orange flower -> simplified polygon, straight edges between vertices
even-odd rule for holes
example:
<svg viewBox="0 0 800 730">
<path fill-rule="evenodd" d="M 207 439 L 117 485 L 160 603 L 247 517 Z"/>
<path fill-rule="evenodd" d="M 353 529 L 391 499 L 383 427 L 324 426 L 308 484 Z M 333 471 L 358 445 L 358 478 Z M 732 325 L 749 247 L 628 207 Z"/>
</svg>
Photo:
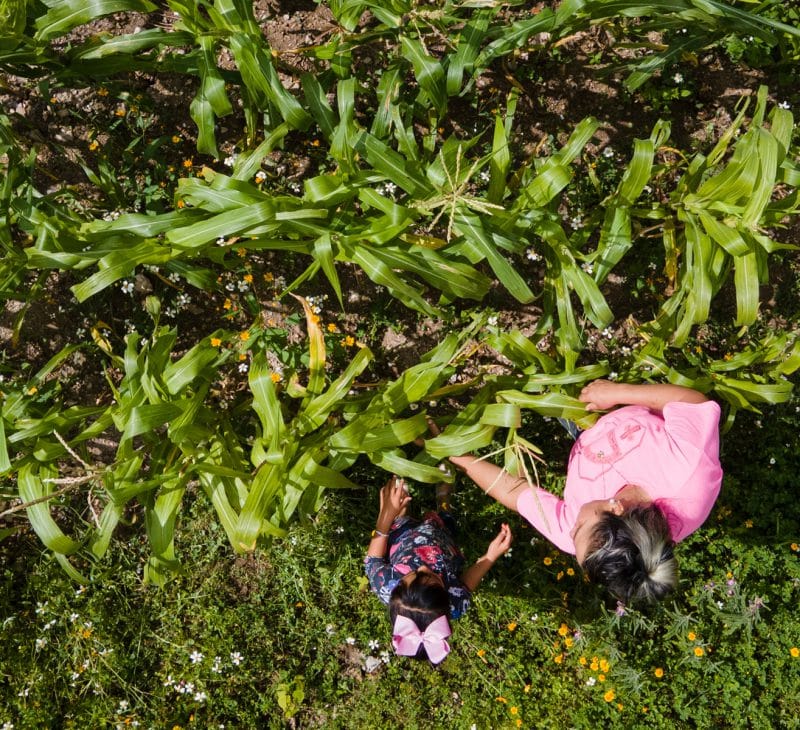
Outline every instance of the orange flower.
<svg viewBox="0 0 800 730">
<path fill-rule="evenodd" d="M 700 657 L 704 655 L 704 650 L 702 647 L 698 646 L 694 648 L 694 652 L 695 656 Z"/>
<path fill-rule="evenodd" d="M 800 657 L 800 650 L 798 647 L 794 646 L 790 648 L 790 654 L 793 658 L 797 658 Z"/>
<path fill-rule="evenodd" d="M 558 629 L 558 633 L 561 637 L 566 636 L 569 632 L 569 627 L 564 623 L 562 623 Z"/>
<path fill-rule="evenodd" d="M 599 661 L 600 670 L 604 672 L 608 672 L 610 667 L 609 663 L 607 660 L 603 659 Z"/>
<path fill-rule="evenodd" d="M 193 162 L 191 158 L 183 160 L 183 167 L 188 169 L 192 167 L 193 166 Z"/>
<path fill-rule="evenodd" d="M 608 703 L 612 702 L 615 698 L 616 697 L 615 692 L 613 689 L 609 689 L 603 696 L 604 700 Z"/>
<path fill-rule="evenodd" d="M 549 566 L 553 563 L 552 558 L 548 557 L 545 557 L 543 560 L 544 565 Z"/>
<path fill-rule="evenodd" d="M 687 638 L 691 641 L 692 641 L 696 640 L 696 636 L 695 632 L 691 631 L 687 634 Z"/>
<path fill-rule="evenodd" d="M 211 346 L 214 347 L 220 347 L 222 341 L 220 338 L 212 337 L 210 341 Z"/>
<path fill-rule="evenodd" d="M 654 676 L 659 679 L 663 677 L 664 675 L 664 671 L 662 668 L 658 667 L 654 669 Z"/>
<path fill-rule="evenodd" d="M 564 656 L 562 652 L 554 657 L 554 662 L 557 664 L 561 664 L 563 661 Z"/>
<path fill-rule="evenodd" d="M 245 341 L 249 340 L 250 336 L 250 335 L 249 331 L 243 331 L 239 333 L 239 337 L 241 341 Z"/>
<path fill-rule="evenodd" d="M 507 628 L 509 632 L 513 632 L 517 627 L 517 623 L 515 622 L 510 622 L 507 626 Z"/>
<path fill-rule="evenodd" d="M 270 376 L 273 383 L 277 383 L 281 381 L 282 380 L 282 376 L 278 373 L 274 372 L 272 372 Z"/>
<path fill-rule="evenodd" d="M 247 283 L 252 284 L 253 280 L 253 275 L 249 273 L 243 276 L 243 280 Z"/>
</svg>

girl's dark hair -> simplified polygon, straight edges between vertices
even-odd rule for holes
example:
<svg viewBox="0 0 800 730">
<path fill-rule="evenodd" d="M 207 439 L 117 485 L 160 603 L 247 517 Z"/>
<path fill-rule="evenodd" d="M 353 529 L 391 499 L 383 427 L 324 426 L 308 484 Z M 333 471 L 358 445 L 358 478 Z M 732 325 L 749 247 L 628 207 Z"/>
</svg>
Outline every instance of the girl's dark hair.
<svg viewBox="0 0 800 730">
<path fill-rule="evenodd" d="M 425 631 L 430 624 L 441 616 L 448 616 L 450 609 L 449 593 L 441 584 L 432 582 L 426 573 L 418 574 L 409 583 L 400 582 L 393 590 L 390 596 L 389 609 L 389 618 L 393 627 L 397 616 L 404 616 L 415 622 L 420 631 Z M 420 644 L 415 659 L 428 659 L 424 644 Z"/>
<path fill-rule="evenodd" d="M 619 515 L 609 512 L 603 513 L 592 534 L 590 551 L 582 566 L 591 581 L 605 585 L 616 598 L 626 604 L 638 602 L 653 602 L 661 599 L 674 589 L 677 584 L 677 562 L 674 556 L 674 544 L 667 518 L 656 503 L 632 508 Z"/>
</svg>

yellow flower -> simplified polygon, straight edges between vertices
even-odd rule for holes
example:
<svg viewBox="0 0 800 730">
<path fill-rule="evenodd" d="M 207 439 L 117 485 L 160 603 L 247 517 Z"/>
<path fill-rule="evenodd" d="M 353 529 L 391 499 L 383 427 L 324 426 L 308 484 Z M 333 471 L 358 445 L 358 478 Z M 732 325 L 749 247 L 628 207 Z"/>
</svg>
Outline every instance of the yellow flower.
<svg viewBox="0 0 800 730">
<path fill-rule="evenodd" d="M 619 711 L 621 711 L 624 709 L 624 705 L 621 703 L 617 703 L 617 705 L 616 706 Z"/>
<path fill-rule="evenodd" d="M 687 634 L 687 638 L 691 641 L 692 641 L 696 640 L 696 636 L 695 632 L 691 631 Z"/>
<path fill-rule="evenodd" d="M 544 565 L 549 566 L 553 563 L 552 558 L 548 557 L 545 557 L 543 560 Z"/>
<path fill-rule="evenodd" d="M 181 140 L 181 136 L 176 134 L 172 136 L 172 142 L 176 144 L 180 142 Z"/>
<path fill-rule="evenodd" d="M 797 658 L 800 657 L 800 650 L 798 647 L 794 646 L 790 648 L 790 654 L 793 658 Z"/>
<path fill-rule="evenodd" d="M 210 342 L 212 347 L 220 347 L 222 340 L 219 338 L 213 337 Z"/>
<path fill-rule="evenodd" d="M 745 527 L 748 528 L 752 528 L 753 526 L 753 520 L 751 519 L 749 519 L 745 521 Z"/>
<path fill-rule="evenodd" d="M 342 341 L 343 346 L 352 347 L 355 343 L 355 339 L 351 336 L 347 335 Z"/>
<path fill-rule="evenodd" d="M 327 328 L 328 332 L 333 333 L 334 333 L 338 332 L 338 328 L 336 324 L 332 323 L 328 323 Z"/>
<path fill-rule="evenodd" d="M 249 273 L 243 276 L 243 280 L 248 284 L 252 284 L 253 280 L 253 275 Z"/>
<path fill-rule="evenodd" d="M 573 646 L 574 642 L 572 638 L 573 637 L 566 637 L 564 640 L 564 644 L 567 648 L 571 648 Z"/>
<path fill-rule="evenodd" d="M 590 669 L 593 671 L 598 671 L 599 668 L 597 660 L 593 658 L 593 659 L 590 665 Z"/>
<path fill-rule="evenodd" d="M 561 664 L 563 661 L 564 656 L 562 652 L 554 657 L 554 662 L 557 664 Z"/>
<path fill-rule="evenodd" d="M 274 281 L 274 276 L 273 274 L 268 272 L 263 274 L 263 278 L 265 282 L 270 282 Z"/>
<path fill-rule="evenodd" d="M 603 659 L 599 661 L 600 670 L 604 672 L 608 672 L 610 667 L 609 663 L 607 660 Z"/>
<path fill-rule="evenodd" d="M 240 247 L 236 249 L 236 252 L 239 257 L 244 258 L 246 255 L 247 251 L 244 247 Z"/>
<path fill-rule="evenodd" d="M 29 395 L 35 395 L 38 391 L 38 390 L 37 386 L 31 386 L 27 391 L 28 396 Z"/>
<path fill-rule="evenodd" d="M 703 656 L 704 652 L 703 648 L 699 646 L 698 646 L 694 648 L 694 652 L 695 656 L 699 657 Z"/>
<path fill-rule="evenodd" d="M 654 675 L 655 677 L 660 679 L 664 676 L 664 672 L 663 668 L 658 667 L 654 669 Z"/>
<path fill-rule="evenodd" d="M 124 117 L 125 115 L 125 111 L 124 107 L 120 107 L 115 110 L 115 115 L 118 117 Z"/>
<path fill-rule="evenodd" d="M 516 721 L 516 727 L 519 728 L 522 726 L 522 720 L 519 718 L 517 718 Z"/>
<path fill-rule="evenodd" d="M 249 340 L 250 336 L 250 335 L 249 331 L 243 331 L 239 333 L 239 337 L 241 341 L 245 341 Z"/>
<path fill-rule="evenodd" d="M 587 660 L 585 656 L 581 656 L 579 659 L 579 663 L 583 666 L 584 666 L 587 664 Z"/>
<path fill-rule="evenodd" d="M 244 361 L 247 359 L 247 355 L 244 353 L 240 353 L 238 357 L 239 361 Z"/>
<path fill-rule="evenodd" d="M 281 381 L 282 380 L 282 376 L 278 373 L 274 372 L 272 372 L 270 376 L 273 383 L 277 383 Z"/>
<path fill-rule="evenodd" d="M 565 636 L 569 633 L 569 629 L 567 625 L 563 622 L 558 629 L 558 633 L 561 637 Z"/>
<path fill-rule="evenodd" d="M 101 88 L 97 90 L 97 94 L 102 97 L 107 96 L 109 92 L 106 88 Z"/>
<path fill-rule="evenodd" d="M 193 166 L 193 162 L 191 158 L 183 160 L 183 167 L 188 169 L 192 167 Z"/>
<path fill-rule="evenodd" d="M 604 700 L 609 703 L 613 701 L 615 698 L 615 692 L 613 689 L 609 689 L 603 696 Z"/>
<path fill-rule="evenodd" d="M 568 568 L 566 572 L 568 576 L 574 576 L 575 574 L 575 573 L 574 569 L 570 567 L 571 568 Z"/>
<path fill-rule="evenodd" d="M 605 675 L 601 673 L 602 674 L 598 674 L 597 680 L 602 683 L 603 682 L 604 682 L 606 678 Z"/>
<path fill-rule="evenodd" d="M 482 658 L 483 657 L 485 656 L 486 652 L 484 649 L 481 649 L 477 651 L 477 655 Z"/>
<path fill-rule="evenodd" d="M 791 550 L 796 552 L 800 551 L 800 545 L 799 545 L 796 543 L 791 543 L 790 548 Z"/>
<path fill-rule="evenodd" d="M 185 207 L 185 202 L 182 200 L 178 200 L 176 206 L 177 204 L 177 208 L 182 209 Z"/>
<path fill-rule="evenodd" d="M 496 697 L 496 701 L 506 704 L 507 704 L 507 699 L 501 696 Z"/>
<path fill-rule="evenodd" d="M 515 622 L 510 622 L 507 626 L 507 628 L 509 632 L 513 632 L 517 627 L 517 623 Z"/>
<path fill-rule="evenodd" d="M 523 692 L 526 694 L 530 692 L 531 686 L 530 684 L 526 684 L 525 686 L 524 684 Z"/>
<path fill-rule="evenodd" d="M 320 146 L 320 142 L 318 139 L 314 139 L 313 141 L 312 139 L 311 145 L 315 147 L 319 147 Z"/>
<path fill-rule="evenodd" d="M 564 576 L 564 571 L 559 571 L 556 577 L 558 581 L 562 580 L 562 579 Z"/>
<path fill-rule="evenodd" d="M 232 304 L 231 300 L 226 298 L 226 299 L 223 304 L 223 308 L 226 310 L 230 310 L 232 308 Z"/>
<path fill-rule="evenodd" d="M 518 713 L 518 708 L 515 706 L 513 706 L 509 708 L 509 712 L 513 715 L 519 714 Z"/>
<path fill-rule="evenodd" d="M 94 151 L 98 149 L 99 147 L 99 143 L 95 140 L 93 140 L 89 145 L 89 147 L 88 147 L 90 151 Z"/>
</svg>

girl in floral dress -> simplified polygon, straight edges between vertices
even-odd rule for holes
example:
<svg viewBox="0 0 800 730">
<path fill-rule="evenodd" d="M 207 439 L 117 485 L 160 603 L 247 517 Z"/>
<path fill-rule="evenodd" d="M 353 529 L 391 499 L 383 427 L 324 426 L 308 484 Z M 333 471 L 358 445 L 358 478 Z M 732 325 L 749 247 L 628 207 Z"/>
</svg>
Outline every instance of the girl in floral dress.
<svg viewBox="0 0 800 730">
<path fill-rule="evenodd" d="M 393 629 L 393 646 L 398 654 L 428 659 L 435 664 L 441 663 L 450 649 L 447 639 L 451 633 L 449 620 L 460 618 L 468 609 L 471 595 L 491 567 L 511 546 L 512 537 L 508 525 L 504 524 L 481 558 L 464 571 L 464 557 L 454 541 L 455 524 L 448 505 L 450 485 L 442 484 L 437 490 L 438 512 L 428 512 L 421 521 L 408 516 L 406 512 L 411 499 L 404 480 L 393 476 L 381 490 L 379 515 L 365 559 L 365 568 L 372 589 L 389 608 L 389 616 Z"/>
</svg>

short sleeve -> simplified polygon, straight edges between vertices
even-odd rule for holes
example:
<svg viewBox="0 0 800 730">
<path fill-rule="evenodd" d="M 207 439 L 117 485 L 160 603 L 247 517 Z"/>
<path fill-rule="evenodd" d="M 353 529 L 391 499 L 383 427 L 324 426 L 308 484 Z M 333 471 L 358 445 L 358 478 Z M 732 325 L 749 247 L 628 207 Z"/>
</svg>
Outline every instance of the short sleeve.
<svg viewBox="0 0 800 730">
<path fill-rule="evenodd" d="M 558 548 L 571 554 L 575 553 L 574 545 L 570 535 L 571 525 L 567 524 L 564 501 L 556 496 L 544 490 L 536 488 L 527 488 L 520 495 L 517 501 L 517 511 L 538 531 Z"/>
<path fill-rule="evenodd" d="M 464 585 L 460 584 L 448 586 L 448 591 L 450 602 L 450 618 L 454 620 L 461 618 L 467 611 L 470 605 L 471 599 L 471 592 Z"/>
<path fill-rule="evenodd" d="M 371 556 L 367 555 L 364 560 L 365 570 L 371 589 L 380 599 L 384 604 L 388 604 L 393 590 L 399 581 L 401 576 L 398 576 L 388 561 L 381 557 Z"/>
<path fill-rule="evenodd" d="M 701 450 L 709 458 L 716 461 L 719 457 L 719 422 L 721 410 L 718 404 L 713 401 L 707 401 L 699 404 L 678 402 L 668 403 L 663 409 L 665 428 L 671 439 L 677 442 L 683 442 Z"/>
</svg>

